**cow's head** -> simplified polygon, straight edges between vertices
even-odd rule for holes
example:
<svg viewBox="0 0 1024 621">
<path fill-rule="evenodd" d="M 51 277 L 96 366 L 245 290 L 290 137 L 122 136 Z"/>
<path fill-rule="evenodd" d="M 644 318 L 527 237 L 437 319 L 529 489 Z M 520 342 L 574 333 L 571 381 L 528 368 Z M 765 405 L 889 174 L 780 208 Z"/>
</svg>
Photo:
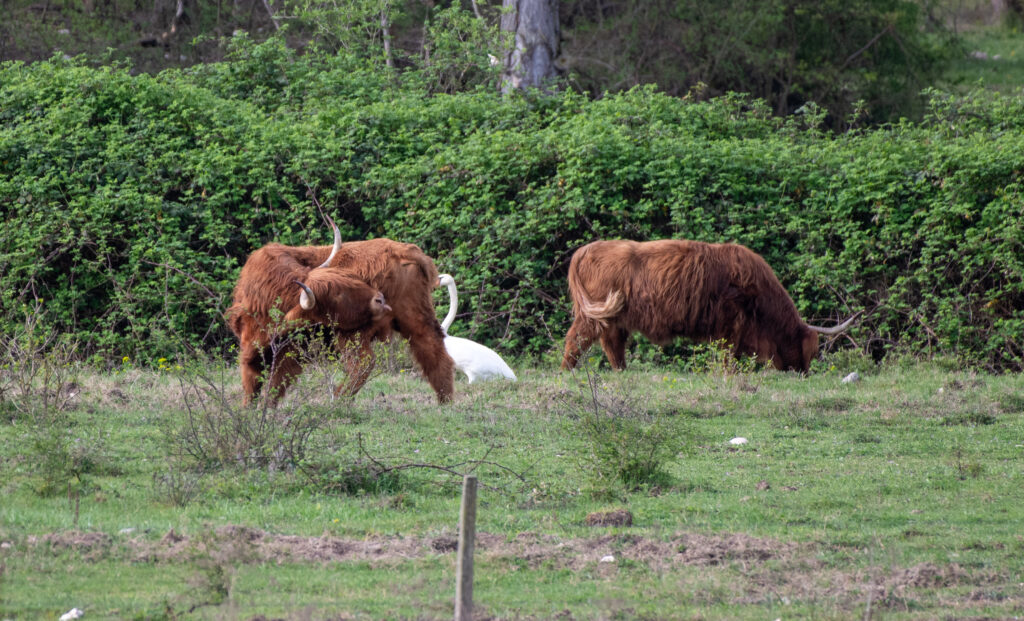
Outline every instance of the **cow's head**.
<svg viewBox="0 0 1024 621">
<path fill-rule="evenodd" d="M 829 328 L 815 326 L 804 323 L 801 327 L 799 336 L 793 343 L 780 347 L 780 353 L 783 353 L 781 370 L 794 370 L 805 373 L 809 370 L 810 364 L 817 356 L 819 352 L 819 334 L 834 335 L 845 332 L 860 313 L 858 312 L 839 325 Z"/>
<path fill-rule="evenodd" d="M 816 357 L 818 350 L 818 334 L 812 331 L 805 325 L 799 325 L 795 333 L 787 334 L 780 333 L 770 334 L 764 334 L 758 342 L 756 349 L 751 352 L 742 351 L 739 353 L 756 353 L 758 361 L 770 363 L 775 369 L 782 371 L 792 370 L 799 372 L 808 372 L 811 361 Z"/>
<path fill-rule="evenodd" d="M 343 330 L 357 330 L 384 319 L 392 310 L 385 300 L 383 293 L 362 281 L 352 277 L 337 269 L 320 267 L 311 271 L 304 282 L 293 281 L 301 290 L 298 304 L 285 314 L 285 322 L 306 322 L 319 323 L 337 327 Z"/>
</svg>

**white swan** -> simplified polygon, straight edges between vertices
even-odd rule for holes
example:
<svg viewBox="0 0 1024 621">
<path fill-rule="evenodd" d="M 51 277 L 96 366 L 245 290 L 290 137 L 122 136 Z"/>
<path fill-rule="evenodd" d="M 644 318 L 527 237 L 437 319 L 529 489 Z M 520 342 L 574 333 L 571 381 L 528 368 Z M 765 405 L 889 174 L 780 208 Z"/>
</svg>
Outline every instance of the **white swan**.
<svg viewBox="0 0 1024 621">
<path fill-rule="evenodd" d="M 516 377 L 513 371 L 495 351 L 483 345 L 468 339 L 448 335 L 448 329 L 454 320 L 457 312 L 458 299 L 456 285 L 452 276 L 448 274 L 441 274 L 438 280 L 438 286 L 447 286 L 450 297 L 449 310 L 441 325 L 445 334 L 444 341 L 445 348 L 454 361 L 456 367 L 466 375 L 470 384 L 478 380 L 486 380 L 498 378 L 506 378 L 516 382 Z"/>
</svg>

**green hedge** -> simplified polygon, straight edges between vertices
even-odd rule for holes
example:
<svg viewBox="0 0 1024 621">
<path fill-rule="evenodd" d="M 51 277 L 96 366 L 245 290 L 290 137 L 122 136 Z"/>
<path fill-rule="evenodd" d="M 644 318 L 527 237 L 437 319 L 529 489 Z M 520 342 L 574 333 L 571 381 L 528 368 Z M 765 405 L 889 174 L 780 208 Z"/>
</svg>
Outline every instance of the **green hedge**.
<svg viewBox="0 0 1024 621">
<path fill-rule="evenodd" d="M 643 89 L 594 101 L 572 93 L 503 98 L 487 90 L 440 96 L 342 57 L 300 56 L 273 42 L 239 46 L 229 62 L 148 77 L 118 66 L 97 70 L 66 60 L 0 66 L 0 317 L 17 322 L 21 303 L 42 298 L 57 329 L 77 338 L 92 355 L 156 360 L 186 344 L 215 350 L 231 340 L 221 316 L 240 266 L 249 252 L 265 242 L 328 243 L 316 203 L 341 222 L 346 239 L 385 236 L 418 244 L 458 280 L 464 315 L 452 329 L 511 355 L 540 354 L 559 346 L 570 321 L 564 274 L 573 249 L 595 238 L 680 238 L 745 243 L 769 260 L 808 321 L 826 323 L 863 308 L 869 312 L 851 334 L 857 345 L 879 353 L 893 349 L 951 355 L 991 368 L 1020 369 L 1024 364 L 1024 101 L 986 93 L 957 99 L 934 92 L 928 119 L 836 135 L 818 131 L 822 114 L 811 105 L 804 114 L 780 121 L 761 102 L 734 95 L 701 104 Z"/>
</svg>

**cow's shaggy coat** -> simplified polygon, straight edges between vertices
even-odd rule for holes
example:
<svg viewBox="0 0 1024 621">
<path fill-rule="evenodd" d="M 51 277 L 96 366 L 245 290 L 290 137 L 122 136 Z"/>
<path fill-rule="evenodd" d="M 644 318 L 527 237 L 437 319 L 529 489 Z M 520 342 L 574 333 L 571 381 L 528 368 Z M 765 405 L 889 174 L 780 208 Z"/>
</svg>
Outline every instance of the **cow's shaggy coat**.
<svg viewBox="0 0 1024 621">
<path fill-rule="evenodd" d="M 818 332 L 834 333 L 849 325 L 849 321 L 837 328 L 826 329 L 810 326 L 801 320 L 794 304 L 768 264 L 758 254 L 739 244 L 711 244 L 697 241 L 671 240 L 640 242 L 620 240 L 591 242 L 576 251 L 571 259 L 568 278 L 574 321 L 567 335 L 562 368 L 574 368 L 583 352 L 598 338 L 612 368 L 625 369 L 625 350 L 629 334 L 639 332 L 658 345 L 670 344 L 677 336 L 700 341 L 726 340 L 736 355 L 755 355 L 759 361 L 770 362 L 778 369 L 807 370 L 818 349 Z"/>
<path fill-rule="evenodd" d="M 287 246 L 271 243 L 253 252 L 244 265 L 234 291 L 233 303 L 228 313 L 230 326 L 240 341 L 240 362 L 243 390 L 247 403 L 259 393 L 262 375 L 266 367 L 273 308 L 287 313 L 298 306 L 302 289 L 293 282 L 307 280 L 313 270 L 335 270 L 382 293 L 391 309 L 386 325 L 375 322 L 370 331 L 362 333 L 357 363 L 346 364 L 350 379 L 345 388 L 346 394 L 355 394 L 367 379 L 375 363 L 370 345 L 371 340 L 386 337 L 393 329 L 408 340 L 412 354 L 436 394 L 438 402 L 448 402 L 454 394 L 454 363 L 445 350 L 443 342 L 444 335 L 434 313 L 432 294 L 438 275 L 433 261 L 416 246 L 387 239 L 345 242 L 326 268 L 322 266 L 332 253 L 332 246 Z M 341 326 L 334 333 L 342 350 L 352 342 L 353 330 Z M 290 375 L 285 372 L 280 381 L 286 384 Z"/>
</svg>

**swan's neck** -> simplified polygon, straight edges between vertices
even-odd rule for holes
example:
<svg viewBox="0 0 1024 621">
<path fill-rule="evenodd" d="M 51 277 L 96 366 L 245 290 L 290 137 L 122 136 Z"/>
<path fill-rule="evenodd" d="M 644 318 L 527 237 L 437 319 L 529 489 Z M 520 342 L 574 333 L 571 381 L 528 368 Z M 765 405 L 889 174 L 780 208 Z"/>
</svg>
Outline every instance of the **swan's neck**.
<svg viewBox="0 0 1024 621">
<path fill-rule="evenodd" d="M 447 286 L 450 297 L 450 303 L 448 312 L 441 324 L 443 330 L 447 335 L 447 332 L 454 320 L 457 312 L 458 300 L 456 284 L 454 282 L 450 282 Z"/>
</svg>

